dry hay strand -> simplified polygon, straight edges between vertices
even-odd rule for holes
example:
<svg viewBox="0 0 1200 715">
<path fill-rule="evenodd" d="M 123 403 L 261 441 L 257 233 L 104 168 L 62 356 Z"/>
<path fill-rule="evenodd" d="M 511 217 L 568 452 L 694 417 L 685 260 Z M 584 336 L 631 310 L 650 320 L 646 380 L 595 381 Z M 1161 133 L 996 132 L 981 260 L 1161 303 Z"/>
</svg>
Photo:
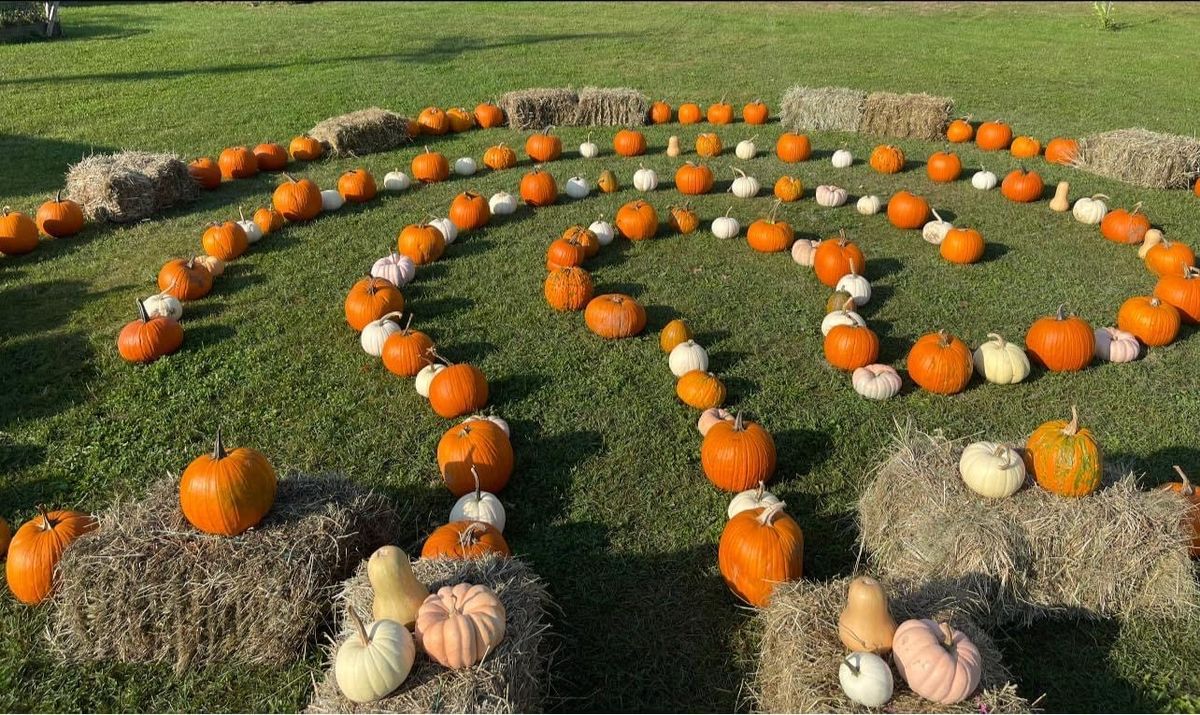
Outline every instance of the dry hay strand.
<svg viewBox="0 0 1200 715">
<path fill-rule="evenodd" d="M 146 219 L 179 203 L 196 199 L 199 194 L 199 187 L 189 174 L 187 164 L 176 154 L 126 151 L 112 154 L 90 155 L 69 168 L 66 177 L 66 195 L 81 205 L 85 214 L 90 220 L 124 223 Z"/>
<path fill-rule="evenodd" d="M 177 478 L 166 478 L 152 486 L 144 498 L 119 500 L 99 516 L 100 529 L 74 543 L 60 563 L 59 585 L 47 634 L 53 650 L 64 660 L 99 659 L 141 663 L 172 662 L 177 672 L 212 663 L 279 665 L 301 659 L 311 637 L 327 616 L 341 582 L 363 557 L 379 546 L 412 535 L 416 529 L 384 497 L 361 488 L 344 477 L 295 475 L 280 480 L 274 506 L 260 525 L 234 538 L 202 534 L 186 522 L 179 507 Z"/>
<path fill-rule="evenodd" d="M 650 104 L 649 98 L 637 90 L 626 88 L 602 88 L 586 87 L 579 92 L 577 109 L 573 124 L 581 126 L 633 126 L 644 125 L 647 120 Z"/>
<path fill-rule="evenodd" d="M 574 124 L 580 99 L 579 95 L 571 88 L 536 88 L 508 92 L 501 96 L 498 103 L 505 113 L 511 128 L 524 130 L 529 129 L 544 129 L 550 126 L 561 126 Z"/>
<path fill-rule="evenodd" d="M 862 712 L 864 708 L 851 702 L 842 692 L 838 677 L 838 669 L 846 651 L 837 634 L 837 620 L 844 605 L 849 579 L 843 578 L 823 583 L 802 580 L 777 586 L 768 607 L 757 612 L 762 631 L 757 670 L 751 687 L 759 709 L 766 712 L 824 712 L 845 713 Z M 978 692 L 964 701 L 952 706 L 942 706 L 913 694 L 896 673 L 893 699 L 885 706 L 888 712 L 966 713 L 1031 713 L 1030 703 L 1019 695 L 992 639 L 968 616 L 959 599 L 974 599 L 973 594 L 939 584 L 924 584 L 916 587 L 900 582 L 885 582 L 891 613 L 898 623 L 911 618 L 932 618 L 946 621 L 965 634 L 978 648 L 984 665 Z"/>
<path fill-rule="evenodd" d="M 1078 153 L 1072 165 L 1088 172 L 1148 188 L 1190 188 L 1194 179 L 1200 175 L 1200 140 L 1191 137 L 1154 132 L 1143 128 L 1130 128 L 1107 132 L 1080 139 Z"/>
<path fill-rule="evenodd" d="M 900 138 L 910 138 L 931 141 L 943 139 L 953 108 L 953 102 L 950 98 L 933 96 L 926 94 L 899 94 L 887 92 L 873 92 L 866 97 L 858 132 Z"/>
<path fill-rule="evenodd" d="M 412 139 L 408 132 L 408 120 L 403 116 L 377 107 L 373 107 L 322 120 L 309 130 L 308 135 L 321 142 L 334 155 L 360 155 L 388 151 L 404 146 Z"/>
<path fill-rule="evenodd" d="M 835 87 L 813 88 L 801 86 L 793 86 L 786 91 L 780 102 L 780 118 L 782 126 L 789 131 L 836 131 L 853 132 L 858 131 L 866 98 L 866 92 L 852 89 Z"/>
<path fill-rule="evenodd" d="M 1104 487 L 1089 497 L 1070 499 L 1051 494 L 1031 483 L 1008 499 L 988 500 L 967 490 L 958 473 L 958 460 L 963 443 L 921 433 L 908 423 L 899 427 L 891 453 L 859 500 L 859 526 L 862 542 L 877 568 L 889 576 L 917 581 L 939 580 L 956 581 L 983 595 L 990 606 L 976 615 L 988 623 L 1030 622 L 1039 617 L 1126 618 L 1133 616 L 1176 619 L 1195 615 L 1197 585 L 1188 551 L 1189 539 L 1183 527 L 1189 504 L 1175 493 L 1139 490 L 1135 475 L 1106 466 Z"/>
<path fill-rule="evenodd" d="M 338 687 L 331 667 L 318 685 L 306 713 L 366 713 L 373 712 L 418 713 L 458 712 L 487 713 L 538 712 L 542 710 L 549 658 L 548 613 L 552 605 L 547 590 L 537 575 L 520 560 L 493 556 L 472 560 L 420 560 L 413 563 L 414 575 L 433 592 L 442 586 L 460 583 L 484 584 L 494 590 L 506 609 L 506 630 L 503 642 L 476 667 L 450 671 L 420 653 L 405 683 L 390 696 L 369 704 L 357 704 L 345 698 Z M 372 620 L 373 592 L 367 579 L 365 562 L 339 595 L 345 609 L 354 609 L 366 624 Z M 354 635 L 346 610 L 340 609 L 341 623 L 339 642 Z M 336 645 L 330 647 L 330 663 L 336 658 Z"/>
</svg>

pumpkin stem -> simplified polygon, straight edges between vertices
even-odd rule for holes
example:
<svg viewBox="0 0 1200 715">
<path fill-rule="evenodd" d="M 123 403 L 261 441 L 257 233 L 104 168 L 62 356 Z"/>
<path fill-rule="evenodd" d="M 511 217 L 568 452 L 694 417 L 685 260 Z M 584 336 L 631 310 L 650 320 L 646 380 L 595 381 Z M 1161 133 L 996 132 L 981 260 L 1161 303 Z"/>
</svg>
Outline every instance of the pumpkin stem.
<svg viewBox="0 0 1200 715">
<path fill-rule="evenodd" d="M 943 220 L 939 213 L 935 209 L 931 207 L 931 211 L 933 215 L 938 222 L 943 222 Z"/>
<path fill-rule="evenodd" d="M 1071 414 L 1072 416 L 1070 422 L 1063 428 L 1063 434 L 1070 436 L 1076 435 L 1079 427 L 1079 417 L 1076 405 L 1072 405 L 1071 410 Z"/>
<path fill-rule="evenodd" d="M 220 460 L 225 458 L 227 454 L 223 444 L 222 433 L 221 427 L 219 425 L 216 432 L 214 448 L 212 456 L 213 460 Z"/>
<path fill-rule="evenodd" d="M 364 647 L 370 646 L 371 642 L 366 630 L 364 623 L 358 615 L 356 609 L 350 608 L 350 617 L 353 624 Z"/>
<path fill-rule="evenodd" d="M 736 413 L 734 427 L 734 431 L 740 432 L 744 430 L 744 425 L 743 414 L 740 410 Z"/>
<path fill-rule="evenodd" d="M 55 203 L 61 203 L 62 199 L 61 198 L 62 189 L 60 187 L 58 190 L 57 188 L 55 195 L 55 200 L 54 198 Z"/>
<path fill-rule="evenodd" d="M 997 347 L 1003 348 L 1007 344 L 1005 339 L 1000 335 L 996 333 L 988 333 L 987 337 L 997 343 Z"/>
<path fill-rule="evenodd" d="M 947 348 L 951 345 L 950 339 L 951 337 L 947 330 L 943 329 L 938 330 L 939 343 L 939 347 L 943 348 Z"/>
<path fill-rule="evenodd" d="M 402 332 L 406 335 L 409 331 L 410 326 L 415 314 L 415 313 L 410 312 L 407 320 L 403 328 Z"/>
<path fill-rule="evenodd" d="M 757 139 L 757 135 L 752 135 L 752 137 L 747 141 L 754 142 L 755 139 Z"/>
<path fill-rule="evenodd" d="M 244 211 L 242 206 L 239 206 L 239 214 L 240 220 L 245 221 Z"/>
<path fill-rule="evenodd" d="M 778 516 L 786 505 L 782 501 L 763 508 L 762 512 L 758 515 L 758 521 L 760 525 L 767 526 L 771 525 Z"/>
<path fill-rule="evenodd" d="M 844 664 L 849 668 L 854 676 L 861 676 L 861 668 L 853 663 L 850 659 L 850 655 L 846 655 L 843 659 Z"/>
<path fill-rule="evenodd" d="M 142 300 L 136 300 L 139 320 L 144 323 L 149 322 L 150 318 Z"/>
<path fill-rule="evenodd" d="M 282 173 L 282 175 L 287 181 L 288 182 L 294 183 L 297 181 L 286 171 Z"/>
<path fill-rule="evenodd" d="M 486 532 L 486 527 L 478 521 L 474 521 L 464 528 L 459 537 L 459 546 L 464 549 L 471 546 L 477 542 L 482 532 Z"/>
<path fill-rule="evenodd" d="M 764 482 L 760 479 L 755 495 L 755 502 L 761 501 L 762 497 L 765 490 L 765 486 Z"/>
<path fill-rule="evenodd" d="M 839 246 L 843 247 L 847 244 L 849 240 L 845 229 L 841 228 L 839 231 Z"/>
<path fill-rule="evenodd" d="M 434 347 L 430 347 L 425 351 L 435 359 L 442 362 L 447 366 L 455 364 L 450 361 L 439 354 Z"/>
<path fill-rule="evenodd" d="M 1056 314 L 1056 319 L 1060 321 L 1065 320 L 1067 316 L 1066 307 L 1066 303 L 1060 305 L 1057 309 Z"/>
<path fill-rule="evenodd" d="M 47 509 L 44 504 L 40 504 L 36 507 L 42 520 L 42 530 L 47 531 L 53 528 Z"/>
<path fill-rule="evenodd" d="M 993 456 L 998 457 L 1004 457 L 1006 462 L 998 468 L 1006 470 L 1013 466 L 1010 454 L 1007 446 L 1003 444 L 998 444 L 995 450 L 993 450 Z"/>
<path fill-rule="evenodd" d="M 1140 212 L 1143 206 L 1143 202 L 1139 201 L 1134 206 L 1130 214 L 1131 216 L 1136 214 Z"/>
<path fill-rule="evenodd" d="M 770 223 L 773 224 L 777 222 L 777 215 L 778 211 L 782 204 L 782 200 L 776 199 L 772 207 L 770 215 Z"/>
<path fill-rule="evenodd" d="M 954 648 L 953 631 L 947 622 L 939 622 L 938 625 L 943 637 L 942 645 L 948 650 L 952 650 Z"/>
<path fill-rule="evenodd" d="M 1179 492 L 1185 496 L 1190 496 L 1194 493 L 1195 489 L 1191 483 L 1187 475 L 1179 465 L 1174 465 L 1173 469 L 1177 472 L 1183 484 Z"/>
<path fill-rule="evenodd" d="M 736 174 L 738 174 L 740 178 L 744 178 L 747 176 L 745 172 L 736 167 L 731 167 L 732 171 Z"/>
<path fill-rule="evenodd" d="M 724 215 L 724 217 L 728 218 L 732 210 L 732 206 L 730 206 Z"/>
<path fill-rule="evenodd" d="M 474 464 L 471 464 L 470 470 L 474 479 L 475 491 L 475 496 L 477 503 L 480 499 L 481 495 L 480 479 L 476 468 Z"/>
</svg>

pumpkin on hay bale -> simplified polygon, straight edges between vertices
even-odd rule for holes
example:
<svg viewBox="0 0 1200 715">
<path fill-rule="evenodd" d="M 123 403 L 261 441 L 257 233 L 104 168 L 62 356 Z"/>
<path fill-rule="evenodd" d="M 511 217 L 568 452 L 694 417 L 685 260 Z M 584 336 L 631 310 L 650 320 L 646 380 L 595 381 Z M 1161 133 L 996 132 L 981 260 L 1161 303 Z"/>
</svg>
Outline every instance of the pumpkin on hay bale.
<svg viewBox="0 0 1200 715">
<path fill-rule="evenodd" d="M 801 131 L 805 130 L 854 132 L 858 130 L 862 118 L 863 106 L 868 93 L 858 90 L 834 87 L 813 88 L 801 86 L 793 86 L 786 91 L 780 102 L 780 122 L 787 131 Z"/>
<path fill-rule="evenodd" d="M 873 92 L 866 97 L 858 132 L 900 138 L 910 138 L 935 141 L 943 138 L 953 110 L 953 99 L 923 94 L 900 94 L 888 92 Z"/>
<path fill-rule="evenodd" d="M 499 98 L 498 104 L 505 113 L 510 127 L 518 130 L 543 129 L 549 126 L 560 126 L 571 125 L 575 123 L 580 97 L 572 88 L 534 88 L 507 92 Z"/>
<path fill-rule="evenodd" d="M 604 88 L 586 87 L 579 92 L 576 114 L 573 123 L 580 126 L 636 126 L 646 124 L 650 105 L 649 97 L 636 90 L 627 88 Z"/>
<path fill-rule="evenodd" d="M 859 500 L 859 527 L 862 543 L 877 569 L 886 576 L 917 581 L 957 580 L 983 596 L 989 607 L 976 615 L 986 624 L 1029 623 L 1040 617 L 1128 618 L 1134 616 L 1175 620 L 1194 615 L 1200 595 L 1189 554 L 1190 535 L 1182 528 L 1190 505 L 1173 492 L 1139 489 L 1135 475 L 1106 467 L 1102 489 L 1082 498 L 1068 498 L 1049 493 L 1030 482 L 1009 498 L 989 500 L 968 491 L 957 468 L 964 443 L 922 433 L 908 423 L 899 427 L 891 453 Z"/>
<path fill-rule="evenodd" d="M 408 132 L 408 118 L 376 106 L 323 120 L 308 131 L 307 135 L 319 141 L 335 155 L 360 155 L 388 151 L 404 146 L 412 139 Z"/>
<path fill-rule="evenodd" d="M 190 668 L 216 663 L 280 665 L 298 660 L 327 614 L 339 586 L 359 561 L 381 545 L 408 538 L 416 531 L 415 521 L 395 509 L 387 499 L 338 476 L 296 475 L 280 479 L 273 507 L 260 524 L 236 537 L 207 535 L 190 526 L 180 508 L 178 478 L 159 480 L 141 500 L 120 500 L 98 516 L 100 528 L 72 545 L 59 565 L 59 584 L 47 633 L 53 651 L 67 661 L 104 660 L 138 663 L 171 663 L 179 674 Z"/>
<path fill-rule="evenodd" d="M 80 204 L 88 220 L 127 223 L 145 219 L 183 202 L 194 200 L 200 193 L 199 186 L 189 173 L 187 164 L 177 154 L 136 151 L 126 151 L 117 153 L 90 155 L 69 168 L 66 177 L 66 196 Z"/>
<path fill-rule="evenodd" d="M 1074 167 L 1102 176 L 1149 188 L 1190 188 L 1200 172 L 1200 138 L 1160 133 L 1141 128 L 1129 128 L 1102 133 L 1080 139 L 1078 151 L 1072 163 Z"/>
<path fill-rule="evenodd" d="M 465 583 L 486 585 L 494 591 L 506 610 L 505 639 L 476 666 L 451 671 L 420 654 L 403 684 L 390 695 L 373 703 L 357 704 L 346 698 L 338 688 L 332 666 L 318 685 L 306 713 L 413 712 L 539 712 L 543 709 L 548 663 L 551 652 L 548 634 L 548 617 L 552 604 L 543 582 L 522 561 L 493 555 L 473 560 L 419 560 L 412 563 L 413 575 L 433 593 L 443 586 Z M 371 622 L 373 593 L 363 564 L 338 597 L 344 603 L 338 614 L 342 633 L 338 643 L 355 632 L 348 614 L 351 608 L 366 622 Z M 336 661 L 332 651 L 330 662 Z"/>
<path fill-rule="evenodd" d="M 848 700 L 839 683 L 839 667 L 848 652 L 839 637 L 838 618 L 845 605 L 850 578 L 840 578 L 828 582 L 798 581 L 778 585 L 768 606 L 758 612 L 756 620 L 762 631 L 757 666 L 751 690 L 761 712 L 822 712 L 845 713 L 863 712 L 865 708 Z M 897 624 L 911 618 L 931 618 L 963 632 L 978 649 L 983 665 L 978 691 L 956 705 L 942 705 L 918 696 L 894 673 L 894 694 L 885 707 L 888 712 L 965 713 L 1031 713 L 1030 703 L 1019 695 L 1001 659 L 1001 653 L 987 634 L 967 615 L 970 609 L 962 607 L 963 599 L 972 599 L 973 595 L 943 584 L 925 584 L 915 587 L 909 584 L 884 582 L 889 609 Z"/>
</svg>

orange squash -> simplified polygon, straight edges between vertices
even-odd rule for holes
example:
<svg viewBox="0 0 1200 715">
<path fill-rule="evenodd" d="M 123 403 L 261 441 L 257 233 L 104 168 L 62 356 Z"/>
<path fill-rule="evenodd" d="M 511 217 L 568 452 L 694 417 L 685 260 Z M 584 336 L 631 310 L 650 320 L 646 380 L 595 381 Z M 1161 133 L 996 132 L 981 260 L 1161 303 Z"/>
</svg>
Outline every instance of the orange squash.
<svg viewBox="0 0 1200 715">
<path fill-rule="evenodd" d="M 17 600 L 28 605 L 37 605 L 52 593 L 54 572 L 64 552 L 76 539 L 98 527 L 95 519 L 86 514 L 72 511 L 47 511 L 39 507 L 40 514 L 21 526 L 8 544 L 6 575 L 9 588 Z"/>
</svg>

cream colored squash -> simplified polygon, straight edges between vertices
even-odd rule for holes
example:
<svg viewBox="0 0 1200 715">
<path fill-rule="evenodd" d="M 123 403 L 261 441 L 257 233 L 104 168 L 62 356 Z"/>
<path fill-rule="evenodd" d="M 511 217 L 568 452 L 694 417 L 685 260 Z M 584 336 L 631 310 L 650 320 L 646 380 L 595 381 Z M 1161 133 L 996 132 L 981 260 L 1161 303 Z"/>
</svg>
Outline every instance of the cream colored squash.
<svg viewBox="0 0 1200 715">
<path fill-rule="evenodd" d="M 854 370 L 852 374 L 852 386 L 859 395 L 868 399 L 879 400 L 885 400 L 895 396 L 900 390 L 902 386 L 902 379 L 897 371 L 890 366 L 881 364 L 871 364 Z"/>
<path fill-rule="evenodd" d="M 502 533 L 506 524 L 506 513 L 504 507 L 495 494 L 482 491 L 479 486 L 478 473 L 473 465 L 471 471 L 475 479 L 475 491 L 464 495 L 458 499 L 452 508 L 448 521 L 452 522 L 465 520 L 483 522 L 489 524 Z"/>
<path fill-rule="evenodd" d="M 159 293 L 148 297 L 142 301 L 144 309 L 149 317 L 166 317 L 177 321 L 181 320 L 183 313 L 182 303 L 175 297 L 168 293 Z"/>
<path fill-rule="evenodd" d="M 856 704 L 869 708 L 880 708 L 891 700 L 894 690 L 894 679 L 889 665 L 876 654 L 857 650 L 845 656 L 839 667 L 839 683 L 845 696 Z"/>
<path fill-rule="evenodd" d="M 823 319 L 821 325 L 822 334 L 827 336 L 833 328 L 842 325 L 854 327 L 866 325 L 865 321 L 860 314 L 855 311 L 847 309 L 843 309 L 828 313 Z M 847 300 L 848 304 L 852 301 Z"/>
<path fill-rule="evenodd" d="M 423 397 L 428 399 L 430 391 L 430 386 L 435 376 L 447 366 L 439 363 L 431 363 L 422 368 L 415 377 L 414 384 L 416 391 Z"/>
<path fill-rule="evenodd" d="M 839 279 L 835 287 L 835 291 L 843 291 L 849 294 L 853 302 L 856 307 L 861 307 L 869 302 L 872 294 L 871 284 L 866 278 L 854 272 L 853 267 L 851 267 L 851 272 Z"/>
<path fill-rule="evenodd" d="M 339 646 L 335 660 L 334 675 L 340 690 L 347 699 L 360 704 L 378 701 L 396 690 L 407 679 L 416 656 L 415 642 L 407 627 L 390 620 L 378 620 L 365 627 L 357 614 L 351 611 L 351 617 L 357 632 Z"/>
<path fill-rule="evenodd" d="M 845 149 L 837 149 L 831 157 L 831 163 L 834 168 L 842 169 L 850 167 L 853 163 L 853 156 L 851 152 Z"/>
<path fill-rule="evenodd" d="M 878 195 L 866 195 L 859 198 L 856 204 L 857 211 L 862 215 L 871 215 L 878 214 L 882 209 L 884 204 Z"/>
<path fill-rule="evenodd" d="M 978 190 L 990 190 L 995 188 L 998 183 L 998 178 L 995 173 L 987 170 L 982 170 L 972 174 L 971 183 L 974 188 Z"/>
<path fill-rule="evenodd" d="M 1060 181 L 1057 185 L 1055 194 L 1049 205 L 1050 209 L 1056 212 L 1067 212 L 1071 207 L 1068 196 L 1069 188 L 1069 183 L 1065 181 Z"/>
<path fill-rule="evenodd" d="M 707 371 L 708 367 L 708 356 L 706 350 L 691 339 L 675 346 L 668 356 L 669 367 L 673 375 L 678 378 L 689 372 L 696 370 Z"/>
<path fill-rule="evenodd" d="M 1156 245 L 1163 242 L 1165 236 L 1160 229 L 1151 228 L 1146 231 L 1141 245 L 1138 250 L 1138 257 L 1144 260 L 1151 249 Z"/>
<path fill-rule="evenodd" d="M 769 506 L 780 503 L 779 499 L 766 489 L 762 481 L 756 488 L 740 492 L 733 497 L 727 509 L 727 517 L 731 519 L 741 512 Z"/>
<path fill-rule="evenodd" d="M 413 574 L 409 557 L 400 547 L 388 545 L 379 548 L 369 557 L 367 565 L 367 576 L 373 590 L 373 617 L 377 620 L 387 619 L 411 628 L 420 606 L 429 595 L 429 591 Z"/>
<path fill-rule="evenodd" d="M 926 223 L 922 229 L 922 236 L 925 241 L 935 245 L 940 245 L 944 239 L 946 235 L 953 227 L 952 223 L 943 220 L 936 210 L 932 210 L 935 219 Z"/>
<path fill-rule="evenodd" d="M 1101 194 L 1097 194 L 1090 197 L 1084 197 L 1076 200 L 1072 210 L 1073 217 L 1079 222 L 1090 225 L 1099 224 L 1107 213 L 1108 209 L 1104 199 L 1110 198 Z"/>
<path fill-rule="evenodd" d="M 997 384 L 1015 384 L 1024 380 L 1030 374 L 1030 363 L 1024 351 L 1019 347 L 1006 341 L 999 334 L 989 333 L 989 340 L 981 345 L 974 351 L 973 360 L 976 372 L 990 383 Z"/>
<path fill-rule="evenodd" d="M 959 462 L 960 475 L 968 488 L 981 496 L 993 499 L 1006 498 L 1017 492 L 1024 483 L 1026 475 L 1025 463 L 1013 448 L 1003 444 L 985 441 L 972 443 L 964 449 Z"/>
<path fill-rule="evenodd" d="M 798 239 L 793 244 L 791 250 L 791 254 L 794 261 L 799 264 L 806 267 L 812 267 L 814 263 L 816 250 L 819 245 L 819 241 L 807 239 Z"/>
</svg>

